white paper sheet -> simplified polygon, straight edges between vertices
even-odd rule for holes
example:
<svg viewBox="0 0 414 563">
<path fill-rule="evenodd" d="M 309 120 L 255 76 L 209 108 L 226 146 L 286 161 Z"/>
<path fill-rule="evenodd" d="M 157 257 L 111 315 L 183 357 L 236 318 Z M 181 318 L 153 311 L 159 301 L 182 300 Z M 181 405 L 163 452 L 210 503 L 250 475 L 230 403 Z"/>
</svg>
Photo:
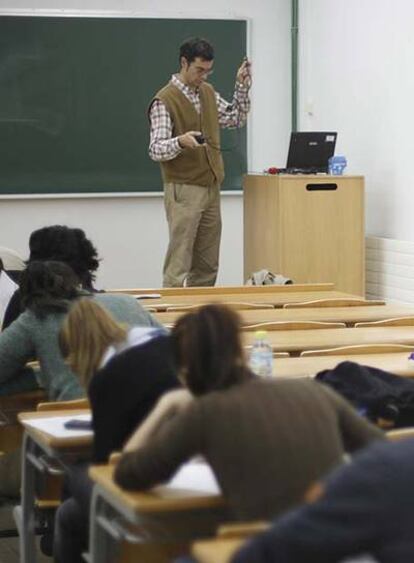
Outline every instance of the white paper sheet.
<svg viewBox="0 0 414 563">
<path fill-rule="evenodd" d="M 75 419 L 80 420 L 91 420 L 91 413 L 86 413 L 84 414 L 78 414 L 61 416 L 40 418 L 35 418 L 31 420 L 26 420 L 24 424 L 38 430 L 39 430 L 57 438 L 65 438 L 93 436 L 93 430 L 75 429 L 68 429 L 64 427 L 65 422 Z"/>
<path fill-rule="evenodd" d="M 181 467 L 167 485 L 164 485 L 168 488 L 173 489 L 185 489 L 214 494 L 221 494 L 221 491 L 213 472 L 210 466 L 206 463 L 193 461 L 187 463 Z"/>
</svg>

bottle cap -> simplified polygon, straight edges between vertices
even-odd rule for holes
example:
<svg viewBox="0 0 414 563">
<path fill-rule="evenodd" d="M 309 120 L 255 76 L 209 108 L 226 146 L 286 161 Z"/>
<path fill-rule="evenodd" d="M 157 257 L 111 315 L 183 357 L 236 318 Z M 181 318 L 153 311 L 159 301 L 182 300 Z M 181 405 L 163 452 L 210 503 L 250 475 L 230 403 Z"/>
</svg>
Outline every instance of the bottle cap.
<svg viewBox="0 0 414 563">
<path fill-rule="evenodd" d="M 259 330 L 255 332 L 255 335 L 256 339 L 263 339 L 267 337 L 267 331 L 265 330 Z"/>
</svg>

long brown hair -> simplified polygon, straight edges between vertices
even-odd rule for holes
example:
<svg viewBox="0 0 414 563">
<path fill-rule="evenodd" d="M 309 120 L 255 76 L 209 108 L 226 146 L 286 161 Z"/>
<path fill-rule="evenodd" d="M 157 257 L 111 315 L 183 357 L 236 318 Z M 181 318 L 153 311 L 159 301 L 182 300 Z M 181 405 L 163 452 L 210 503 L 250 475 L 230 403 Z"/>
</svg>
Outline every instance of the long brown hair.
<svg viewBox="0 0 414 563">
<path fill-rule="evenodd" d="M 62 325 L 59 335 L 59 343 L 62 354 L 72 369 L 79 377 L 83 386 L 87 388 L 91 378 L 99 367 L 105 350 L 111 345 L 125 340 L 127 333 L 127 329 L 117 323 L 109 313 L 91 298 L 81 298 L 70 309 Z"/>
<path fill-rule="evenodd" d="M 175 359 L 179 374 L 183 377 L 188 388 L 197 396 L 214 390 L 225 389 L 240 382 L 252 376 L 246 365 L 240 335 L 240 318 L 235 311 L 224 305 L 210 304 L 189 313 L 179 319 L 172 331 L 172 339 Z"/>
</svg>

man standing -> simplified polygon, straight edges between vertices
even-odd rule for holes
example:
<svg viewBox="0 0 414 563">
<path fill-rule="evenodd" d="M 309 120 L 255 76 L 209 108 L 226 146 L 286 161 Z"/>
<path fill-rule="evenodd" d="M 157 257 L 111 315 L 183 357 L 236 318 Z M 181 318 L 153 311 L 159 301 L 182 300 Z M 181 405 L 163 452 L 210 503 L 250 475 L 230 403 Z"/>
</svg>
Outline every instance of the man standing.
<svg viewBox="0 0 414 563">
<path fill-rule="evenodd" d="M 220 128 L 242 127 L 245 123 L 250 106 L 248 92 L 251 84 L 250 63 L 245 59 L 238 70 L 232 103 L 223 99 L 206 80 L 212 72 L 214 57 L 213 47 L 204 39 L 192 38 L 180 46 L 180 72 L 172 76 L 171 81 L 156 94 L 150 105 L 149 114 L 151 125 L 149 155 L 154 160 L 160 162 L 164 186 L 164 200 L 169 230 L 169 244 L 163 270 L 163 283 L 165 287 L 214 285 L 217 275 L 221 232 L 220 187 L 224 177 L 224 170 L 220 147 Z"/>
</svg>

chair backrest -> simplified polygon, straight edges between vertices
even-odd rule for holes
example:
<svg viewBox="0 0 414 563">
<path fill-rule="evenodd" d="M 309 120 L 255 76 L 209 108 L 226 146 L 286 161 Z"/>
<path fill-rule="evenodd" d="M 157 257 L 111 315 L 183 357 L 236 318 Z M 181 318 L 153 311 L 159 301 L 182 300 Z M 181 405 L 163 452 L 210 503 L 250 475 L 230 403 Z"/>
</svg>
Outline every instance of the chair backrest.
<svg viewBox="0 0 414 563">
<path fill-rule="evenodd" d="M 67 401 L 45 402 L 37 404 L 37 411 L 48 411 L 80 409 L 85 409 L 90 408 L 90 404 L 87 398 L 81 398 L 83 399 L 78 399 Z"/>
<path fill-rule="evenodd" d="M 217 536 L 220 538 L 247 538 L 253 535 L 266 531 L 270 526 L 269 522 L 265 521 L 253 521 L 251 522 L 233 522 L 227 523 L 220 525 L 217 531 Z"/>
<path fill-rule="evenodd" d="M 5 395 L 0 397 L 0 416 L 1 420 L 0 429 L 0 452 L 3 453 L 9 452 L 21 447 L 22 442 L 23 428 L 19 422 L 17 417 L 20 412 L 31 411 L 35 410 L 38 403 L 46 399 L 46 395 L 44 391 L 40 389 L 24 393 L 20 393 L 13 395 Z"/>
<path fill-rule="evenodd" d="M 414 317 L 397 317 L 399 318 L 394 318 L 375 321 L 365 322 L 361 322 L 355 323 L 354 328 L 372 327 L 401 326 L 414 326 Z"/>
<path fill-rule="evenodd" d="M 0 258 L 4 266 L 5 270 L 12 270 L 19 271 L 24 270 L 26 266 L 24 261 L 22 257 L 18 253 L 11 249 L 6 247 L 0 246 Z"/>
<path fill-rule="evenodd" d="M 340 322 L 330 322 L 308 321 L 270 321 L 268 322 L 257 323 L 243 326 L 242 330 L 246 331 L 259 330 L 297 330 L 324 329 L 345 328 L 347 324 Z"/>
<path fill-rule="evenodd" d="M 355 345 L 339 347 L 327 349 L 302 351 L 300 355 L 302 357 L 341 355 L 345 356 L 350 355 L 375 354 L 386 353 L 397 353 L 405 352 L 408 354 L 414 350 L 414 346 L 410 346 L 397 344 L 373 344 L 371 345 Z"/>
<path fill-rule="evenodd" d="M 289 303 L 284 304 L 283 308 L 289 309 L 302 308 L 329 307 L 339 307 L 362 306 L 372 306 L 385 305 L 385 302 L 382 300 L 368 300 L 356 298 L 332 298 L 330 299 L 321 299 L 301 302 Z"/>
<path fill-rule="evenodd" d="M 274 305 L 267 303 L 256 303 L 244 302 L 232 301 L 216 303 L 230 307 L 239 310 L 274 309 Z M 208 303 L 196 303 L 198 304 L 170 306 L 166 308 L 166 312 L 171 312 L 190 311 L 199 308 Z"/>
<path fill-rule="evenodd" d="M 290 353 L 286 351 L 273 351 L 272 354 L 273 358 L 285 358 L 290 357 Z M 243 347 L 249 355 L 249 353 L 253 346 L 252 344 L 250 344 L 243 346 Z"/>
</svg>

